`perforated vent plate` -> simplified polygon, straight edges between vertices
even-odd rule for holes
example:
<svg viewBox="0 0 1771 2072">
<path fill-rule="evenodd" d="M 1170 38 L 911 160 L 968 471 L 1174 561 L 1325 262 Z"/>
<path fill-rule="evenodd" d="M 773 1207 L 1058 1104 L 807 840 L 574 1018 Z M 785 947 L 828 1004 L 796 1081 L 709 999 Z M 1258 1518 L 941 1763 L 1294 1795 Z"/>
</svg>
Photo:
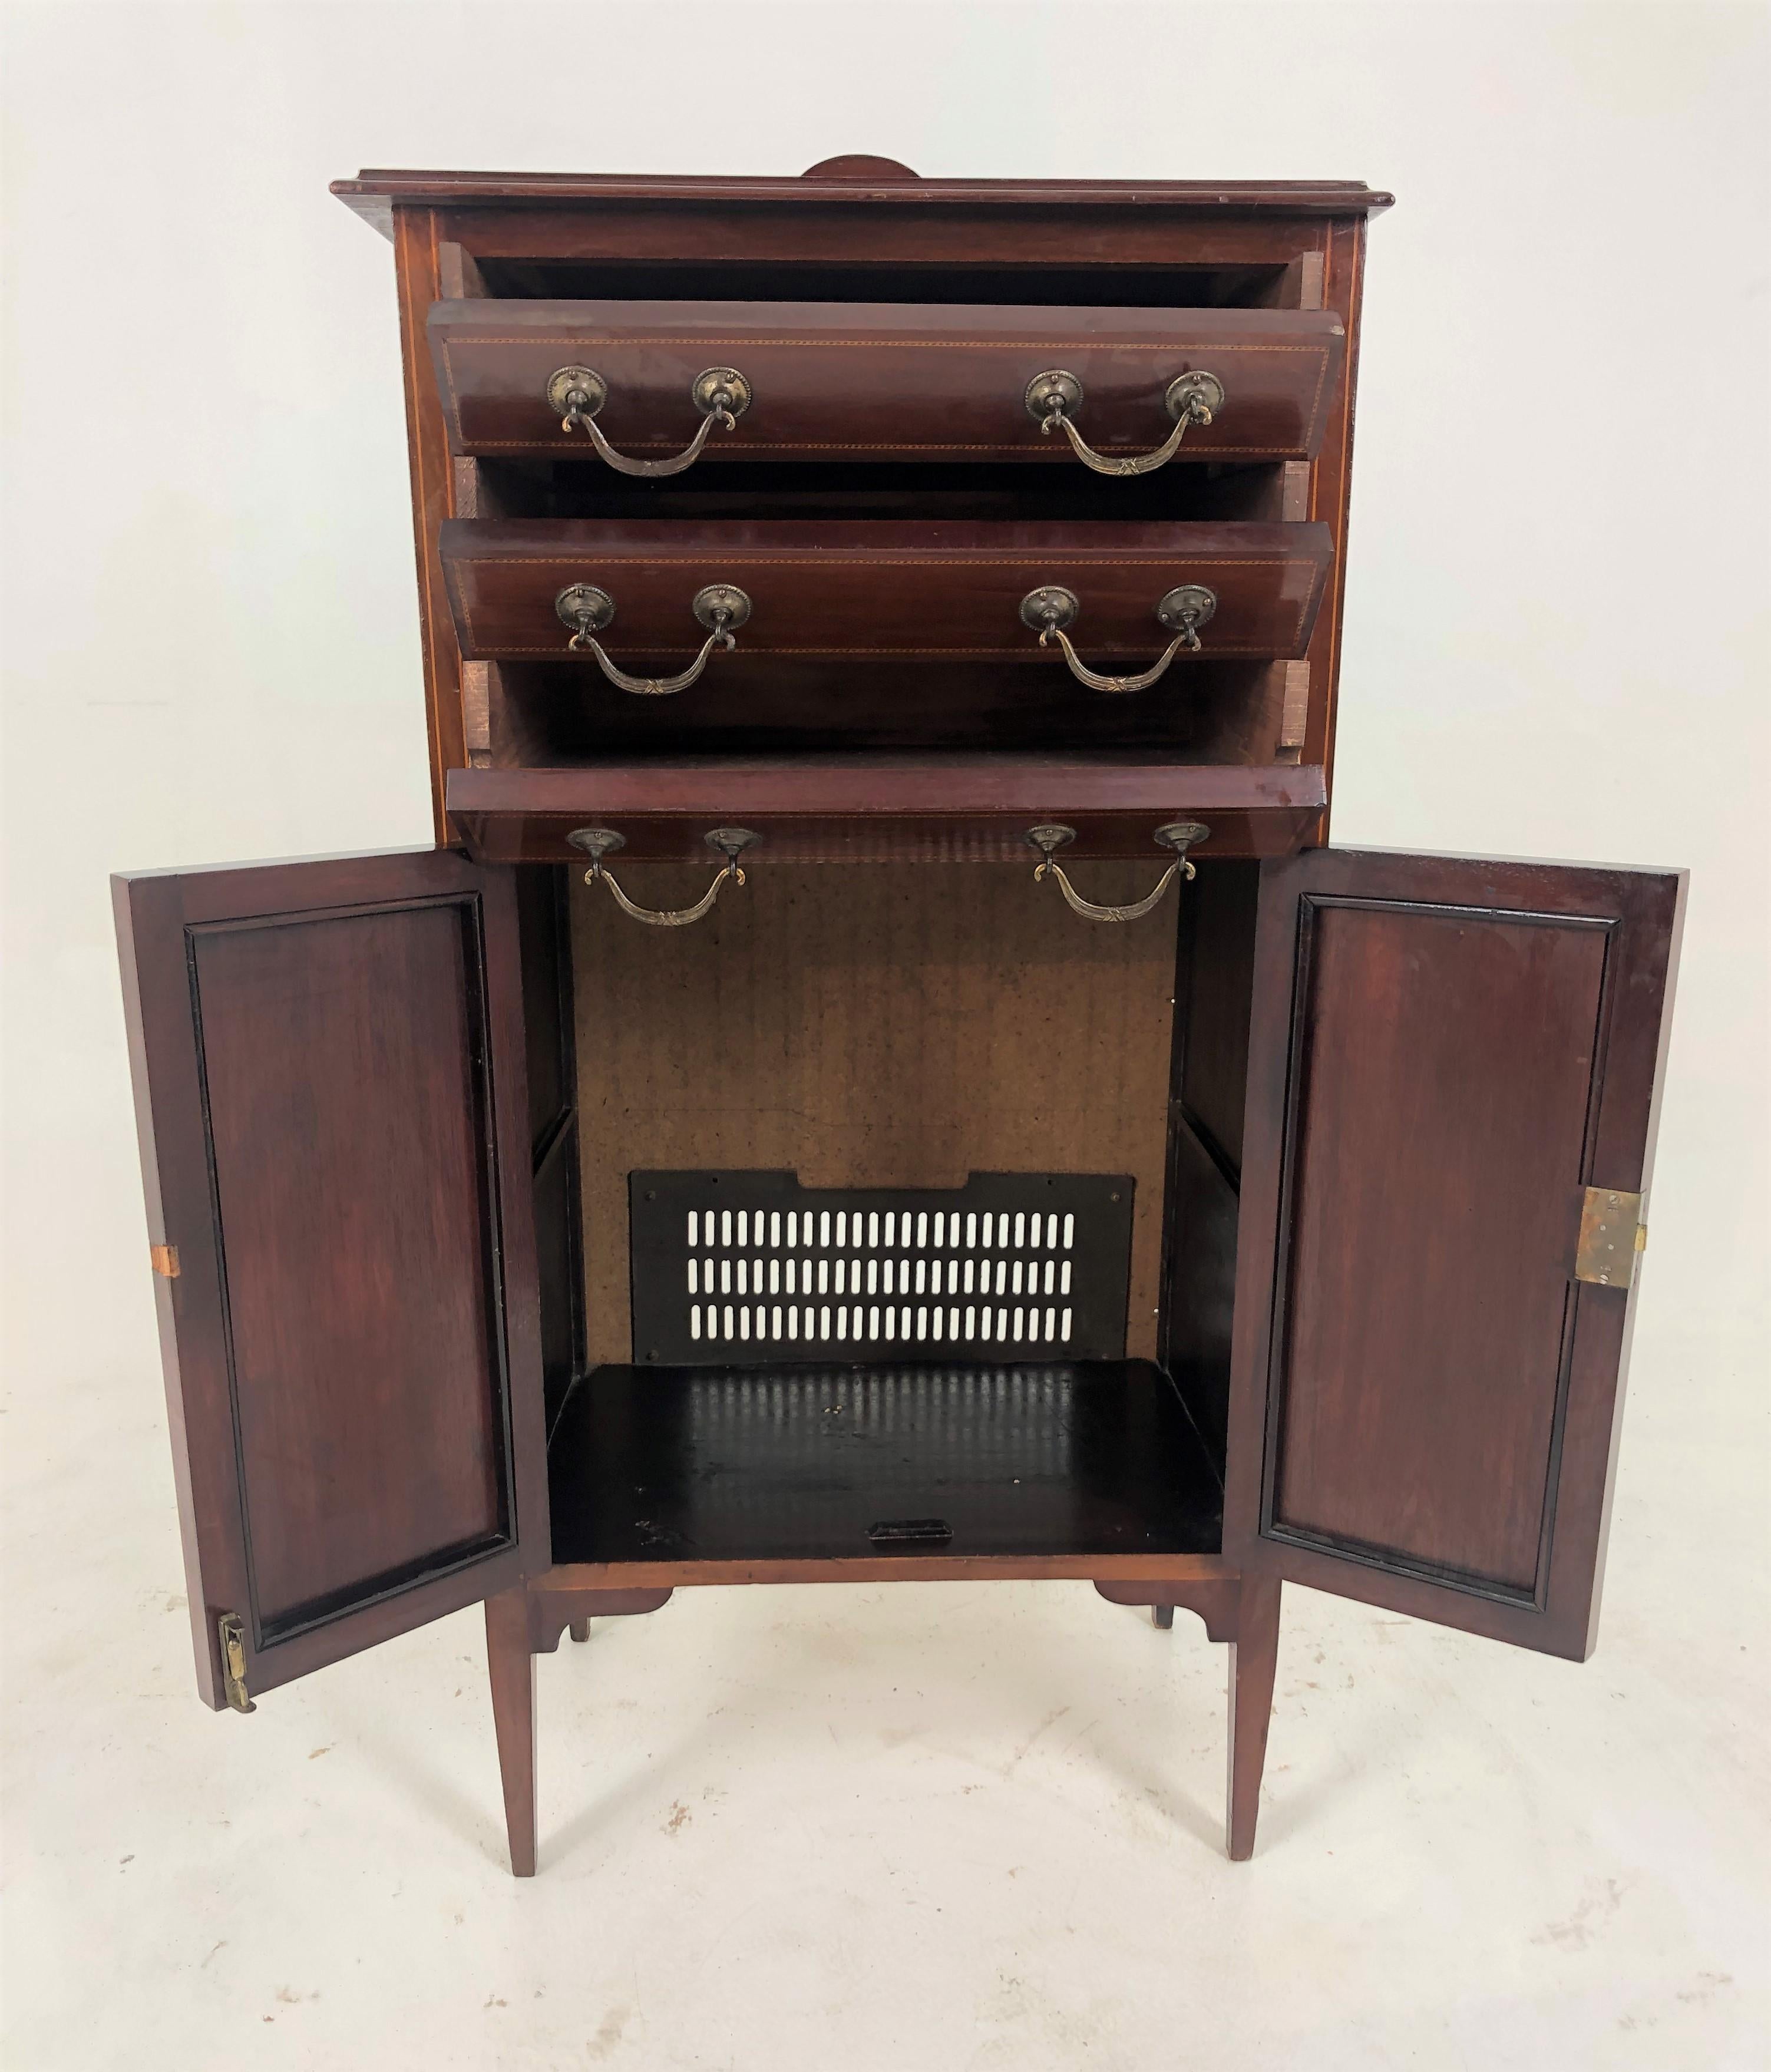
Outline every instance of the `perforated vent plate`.
<svg viewBox="0 0 1771 2072">
<path fill-rule="evenodd" d="M 771 1365 L 796 1359 L 1117 1359 L 1124 1357 L 1133 1190 L 1129 1175 L 974 1174 L 960 1190 L 805 1190 L 791 1172 L 635 1172 L 629 1176 L 634 1359 L 669 1364 Z"/>
</svg>

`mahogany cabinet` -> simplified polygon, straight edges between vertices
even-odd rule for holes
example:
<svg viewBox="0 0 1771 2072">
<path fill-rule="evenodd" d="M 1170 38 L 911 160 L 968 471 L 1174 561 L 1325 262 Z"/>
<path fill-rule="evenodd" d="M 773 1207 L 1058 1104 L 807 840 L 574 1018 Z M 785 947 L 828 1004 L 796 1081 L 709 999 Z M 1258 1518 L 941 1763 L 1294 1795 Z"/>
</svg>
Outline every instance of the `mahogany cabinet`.
<svg viewBox="0 0 1771 2072">
<path fill-rule="evenodd" d="M 407 387 L 438 845 L 431 850 L 119 878 L 115 895 L 200 1690 L 223 1708 L 455 1609 L 483 1601 L 513 1869 L 536 1868 L 533 1658 L 597 1615 L 651 1612 L 686 1585 L 894 1578 L 1078 1578 L 1168 1624 L 1179 1604 L 1231 1648 L 1229 1851 L 1251 1852 L 1285 1579 L 1558 1655 L 1590 1653 L 1684 882 L 1681 873 L 1336 850 L 1325 846 L 1364 224 L 1389 199 L 1355 184 L 945 183 L 853 158 L 791 181 L 367 174 L 336 190 L 393 240 Z"/>
</svg>

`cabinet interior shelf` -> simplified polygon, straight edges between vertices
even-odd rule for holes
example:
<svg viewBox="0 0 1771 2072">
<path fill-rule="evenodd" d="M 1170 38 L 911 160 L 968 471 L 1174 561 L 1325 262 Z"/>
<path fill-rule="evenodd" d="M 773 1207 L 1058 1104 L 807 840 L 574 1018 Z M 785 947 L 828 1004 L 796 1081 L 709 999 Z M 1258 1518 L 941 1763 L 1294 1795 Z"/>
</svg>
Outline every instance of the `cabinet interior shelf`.
<svg viewBox="0 0 1771 2072">
<path fill-rule="evenodd" d="M 553 1557 L 557 1563 L 822 1560 L 877 1556 L 1067 1557 L 1132 1554 L 1216 1555 L 1221 1548 L 1222 1493 L 1218 1474 L 1171 1383 L 1156 1364 L 1135 1360 L 1058 1363 L 961 1362 L 722 1367 L 596 1367 L 575 1383 L 557 1418 L 549 1448 Z M 939 1520 L 947 1537 L 883 1541 L 878 1528 Z"/>
</svg>

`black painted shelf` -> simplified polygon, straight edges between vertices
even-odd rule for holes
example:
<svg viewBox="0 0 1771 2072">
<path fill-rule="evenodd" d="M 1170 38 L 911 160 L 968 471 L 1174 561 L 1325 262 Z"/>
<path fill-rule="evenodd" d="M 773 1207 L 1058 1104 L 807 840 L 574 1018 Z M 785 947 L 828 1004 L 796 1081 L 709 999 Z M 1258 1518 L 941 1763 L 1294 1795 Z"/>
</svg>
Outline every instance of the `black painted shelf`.
<svg viewBox="0 0 1771 2072">
<path fill-rule="evenodd" d="M 557 1419 L 549 1448 L 553 1560 L 559 1563 L 816 1560 L 922 1552 L 934 1557 L 1217 1553 L 1222 1546 L 1222 1479 L 1166 1375 L 1150 1362 L 1095 1360 L 1064 1363 L 812 1365 L 761 1368 L 598 1367 L 575 1382 Z M 924 1537 L 880 1537 L 876 1528 L 918 1523 Z"/>
</svg>

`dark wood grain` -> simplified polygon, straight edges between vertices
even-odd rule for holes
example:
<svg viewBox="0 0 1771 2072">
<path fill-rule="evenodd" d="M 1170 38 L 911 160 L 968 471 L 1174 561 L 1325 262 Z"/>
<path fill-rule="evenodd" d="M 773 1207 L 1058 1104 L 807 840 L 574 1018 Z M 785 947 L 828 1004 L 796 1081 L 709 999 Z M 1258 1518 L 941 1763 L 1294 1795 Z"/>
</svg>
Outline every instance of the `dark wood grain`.
<svg viewBox="0 0 1771 2072">
<path fill-rule="evenodd" d="M 249 1683 L 262 1690 L 505 1586 L 547 1541 L 516 915 L 509 879 L 449 854 L 421 853 L 115 880 L 152 1242 L 176 1248 L 179 1275 L 157 1279 L 201 1687 L 221 1702 L 213 1622 L 228 1610 L 247 1621 Z"/>
<path fill-rule="evenodd" d="M 578 856 L 566 837 L 585 824 L 610 824 L 627 837 L 627 860 L 707 861 L 706 829 L 736 821 L 765 834 L 766 845 L 750 861 L 1011 861 L 1032 857 L 1025 831 L 1038 821 L 1062 819 L 1079 834 L 1067 858 L 1160 860 L 1153 830 L 1174 819 L 1198 819 L 1212 829 L 1201 854 L 1261 857 L 1294 848 L 1324 803 L 1321 773 L 1312 767 L 1165 765 L 1129 756 L 803 756 L 787 763 L 760 758 L 701 758 L 555 770 L 463 770 L 450 773 L 448 810 L 475 853 L 491 860 L 565 861 Z"/>
<path fill-rule="evenodd" d="M 1323 606 L 1316 616 L 1307 658 L 1310 671 L 1309 694 L 1301 738 L 1301 759 L 1332 772 L 1342 627 L 1346 588 L 1364 249 L 1367 225 L 1362 216 L 1329 225 L 1323 247 L 1323 303 L 1342 319 L 1348 344 L 1333 417 L 1311 467 L 1309 516 L 1331 526 L 1336 545 Z M 1329 837 L 1329 814 L 1325 809 L 1316 840 L 1325 844 Z"/>
<path fill-rule="evenodd" d="M 662 1608 L 673 1593 L 668 1586 L 631 1589 L 555 1589 L 532 1581 L 527 1587 L 530 1648 L 534 1653 L 557 1652 L 561 1634 L 569 1630 L 574 1642 L 587 1642 L 590 1618 L 643 1615 Z"/>
<path fill-rule="evenodd" d="M 437 557 L 438 528 L 452 511 L 454 485 L 441 405 L 425 363 L 424 325 L 428 308 L 442 290 L 438 225 L 429 211 L 403 211 L 392 234 L 419 598 L 419 625 L 425 679 L 427 738 L 436 837 L 440 844 L 449 838 L 443 806 L 443 772 L 467 763 L 466 722 L 462 705 L 462 664 Z"/>
<path fill-rule="evenodd" d="M 1230 1548 L 1251 1567 L 1555 1653 L 1583 1656 L 1592 1646 L 1629 1297 L 1572 1281 L 1582 1188 L 1645 1185 L 1657 1070 L 1684 881 L 1678 874 L 1317 851 L 1269 867 L 1257 940 L 1247 1158 L 1243 1175 L 1230 1465 Z"/>
<path fill-rule="evenodd" d="M 1198 875 L 1186 903 L 1177 991 L 1176 1095 L 1190 1127 L 1234 1179 L 1242 1160 L 1255 931 L 1260 880 L 1258 866 L 1251 861 L 1220 860 L 1206 848 L 1200 852 Z"/>
<path fill-rule="evenodd" d="M 597 670 L 593 657 L 571 655 L 554 599 L 569 584 L 596 584 L 614 600 L 615 619 L 598 638 L 622 668 L 640 673 L 655 659 L 677 668 L 706 639 L 689 606 L 704 585 L 737 584 L 753 602 L 733 658 L 718 656 L 674 709 L 686 731 L 699 698 L 736 693 L 733 659 L 799 655 L 1004 657 L 1061 672 L 1066 665 L 1019 617 L 1021 598 L 1033 588 L 1060 584 L 1076 594 L 1081 607 L 1070 635 L 1086 662 L 1140 669 L 1159 658 L 1172 637 L 1155 615 L 1162 596 L 1177 585 L 1203 584 L 1217 595 L 1216 612 L 1200 635 L 1203 657 L 1268 659 L 1303 653 L 1333 551 L 1329 529 L 1317 525 L 975 524 L 956 521 L 784 521 L 698 524 L 454 520 L 441 528 L 440 552 L 462 653 L 468 656 L 552 659 L 574 672 Z"/>
<path fill-rule="evenodd" d="M 1177 1399 L 1154 1366 L 1137 1361 L 1020 1366 L 818 1367 L 775 1371 L 597 1367 L 573 1390 L 550 1442 L 554 1554 L 560 1564 L 633 1563 L 688 1557 L 701 1561 L 830 1560 L 874 1553 L 869 1531 L 881 1520 L 940 1518 L 952 1528 L 950 1540 L 928 1551 L 936 1560 L 980 1556 L 1216 1553 L 1221 1525 L 1221 1490 Z"/>
<path fill-rule="evenodd" d="M 904 1581 L 1075 1581 L 1118 1580 L 1133 1584 L 1157 1578 L 1166 1592 L 1179 1575 L 1202 1583 L 1239 1573 L 1217 1552 L 1190 1555 L 1125 1553 L 988 1554 L 944 1556 L 920 1551 L 910 1556 L 882 1554 L 778 1559 L 672 1557 L 607 1563 L 578 1563 L 557 1566 L 544 1580 L 549 1588 L 568 1591 Z"/>
<path fill-rule="evenodd" d="M 1176 461 L 1305 458 L 1315 450 L 1337 398 L 1343 334 L 1339 318 L 1328 311 L 1013 306 L 997 304 L 677 301 L 512 301 L 438 302 L 428 319 L 432 360 L 453 446 L 458 453 L 545 455 L 603 467 L 581 430 L 568 431 L 545 397 L 549 376 L 563 364 L 594 368 L 610 385 L 597 425 L 619 451 L 651 458 L 680 450 L 700 426 L 690 384 L 710 364 L 736 367 L 750 383 L 753 401 L 730 430 L 716 430 L 705 451 L 707 465 L 760 457 L 839 458 L 867 465 L 919 457 L 970 463 L 992 458 L 1058 463 L 1072 475 L 1083 472 L 1062 434 L 1045 435 L 1023 401 L 1028 381 L 1054 366 L 1076 375 L 1085 392 L 1073 419 L 1093 449 L 1112 455 L 1145 452 L 1164 443 L 1173 429 L 1163 394 L 1175 376 L 1204 368 L 1219 378 L 1225 397 L 1211 424 L 1190 426 Z"/>
<path fill-rule="evenodd" d="M 1229 1671 L 1229 1761 L 1227 1848 L 1231 1860 L 1247 1860 L 1253 1853 L 1276 1669 L 1281 1586 L 1277 1577 L 1244 1575 L 1239 1593 L 1237 1634 L 1231 1643 Z"/>
<path fill-rule="evenodd" d="M 1227 1441 L 1236 1272 L 1236 1243 L 1259 867 L 1255 862 L 1204 857 L 1181 904 L 1169 1136 L 1160 1356 L 1216 1459 L 1222 1462 Z"/>
<path fill-rule="evenodd" d="M 1309 634 L 1308 694 L 1280 733 L 1253 707 L 1193 715 L 1182 740 L 1202 758 L 1295 754 L 1321 767 L 1330 753 L 1351 426 L 1351 376 L 1365 218 L 1391 199 L 1358 183 L 988 182 L 924 180 L 880 166 L 865 174 L 847 162 L 818 178 L 742 179 L 371 172 L 337 190 L 396 238 L 401 286 L 405 370 L 413 430 L 413 480 L 438 828 L 447 771 L 493 755 L 486 735 L 502 725 L 507 751 L 526 735 L 557 756 L 595 753 L 561 740 L 533 707 L 487 718 L 484 662 L 463 660 L 453 631 L 438 632 L 437 526 L 450 508 L 450 486 L 436 464 L 443 442 L 442 403 L 416 327 L 439 295 L 515 310 L 545 301 L 910 303 L 943 310 L 1050 306 L 1085 327 L 1100 309 L 1142 311 L 1144 322 L 1340 323 L 1346 349 L 1322 395 L 1320 451 L 1309 469 L 1310 506 L 1336 535 L 1322 611 Z M 1077 483 L 1078 509 L 1093 491 L 1123 491 L 1128 515 L 1207 471 L 1186 464 L 1141 482 L 1106 483 L 1056 463 L 1017 471 L 1038 480 Z M 1242 487 L 1222 478 L 1209 484 L 1217 516 L 1251 518 Z M 711 459 L 689 478 L 705 483 L 737 465 Z M 927 487 L 927 512 L 952 494 Z M 1209 437 L 1228 445 L 1231 415 Z M 1137 648 L 1107 646 L 1102 655 L 1128 659 Z M 582 479 L 589 462 L 564 471 Z"/>
<path fill-rule="evenodd" d="M 572 1379 L 585 1364 L 585 1318 L 573 966 L 569 950 L 567 872 L 557 865 L 516 872 L 520 931 L 541 1347 L 546 1410 L 549 1424 Z"/>
<path fill-rule="evenodd" d="M 529 1599 L 520 1586 L 487 1599 L 486 1606 L 488 1664 L 512 1872 L 516 1877 L 533 1877 L 536 1868 L 536 1769 L 534 1662 L 531 1646 Z"/>
<path fill-rule="evenodd" d="M 1169 1612 L 1170 1618 L 1157 1621 L 1165 1629 L 1172 1623 L 1172 1610 L 1179 1606 L 1198 1616 L 1205 1627 L 1207 1638 L 1215 1642 L 1232 1642 L 1236 1637 L 1240 1581 L 1232 1574 L 1202 1581 L 1178 1575 L 1169 1577 L 1153 1577 L 1138 1582 L 1096 1580 L 1095 1588 L 1103 1598 L 1116 1604 Z"/>
<path fill-rule="evenodd" d="M 976 212 L 1008 216 L 1034 208 L 1136 215 L 1337 216 L 1381 211 L 1393 199 L 1359 182 L 976 180 L 924 178 L 898 171 L 864 179 L 814 170 L 799 176 L 620 175 L 364 169 L 354 179 L 335 181 L 330 191 L 386 235 L 395 207 L 438 207 L 505 214 L 512 204 L 590 213 L 585 204 L 710 205 L 721 208 L 791 204 L 794 213 L 863 207 L 869 218 L 908 205 L 917 216 Z"/>
</svg>

